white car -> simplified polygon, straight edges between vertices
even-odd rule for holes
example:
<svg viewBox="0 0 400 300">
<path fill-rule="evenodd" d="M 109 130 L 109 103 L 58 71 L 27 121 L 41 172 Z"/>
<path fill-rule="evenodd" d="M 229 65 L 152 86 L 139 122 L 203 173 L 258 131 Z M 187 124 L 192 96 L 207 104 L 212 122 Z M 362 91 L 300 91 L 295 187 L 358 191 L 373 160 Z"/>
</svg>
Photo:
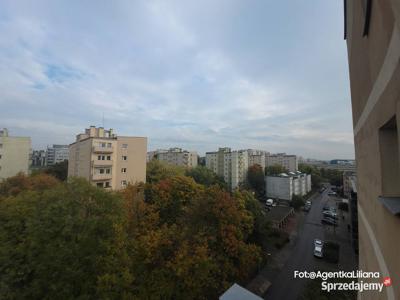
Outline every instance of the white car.
<svg viewBox="0 0 400 300">
<path fill-rule="evenodd" d="M 314 242 L 314 256 L 322 258 L 323 256 L 323 242 L 321 240 L 317 239 L 315 239 Z"/>
</svg>

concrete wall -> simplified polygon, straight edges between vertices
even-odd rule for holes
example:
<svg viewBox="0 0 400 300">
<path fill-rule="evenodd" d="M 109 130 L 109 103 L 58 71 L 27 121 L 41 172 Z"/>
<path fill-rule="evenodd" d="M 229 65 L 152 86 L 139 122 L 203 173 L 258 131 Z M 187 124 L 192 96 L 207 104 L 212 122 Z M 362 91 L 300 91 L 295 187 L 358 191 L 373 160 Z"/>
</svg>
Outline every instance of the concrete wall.
<svg viewBox="0 0 400 300">
<path fill-rule="evenodd" d="M 31 141 L 29 137 L 22 137 L 0 136 L 0 176 L 0 180 L 10 177 L 14 176 L 20 172 L 28 174 L 29 162 L 29 155 L 31 147 Z"/>
<path fill-rule="evenodd" d="M 359 241 L 359 268 L 365 271 L 379 271 L 384 276 L 390 276 L 394 278 L 400 274 L 400 236 L 399 232 L 400 224 L 400 218 L 390 213 L 388 209 L 378 200 L 379 196 L 393 196 L 400 197 L 399 158 L 400 98 L 400 2 L 392 0 L 373 1 L 368 36 L 362 36 L 366 15 L 361 1 L 347 1 L 347 38 L 351 91 L 355 148 L 357 161 Z M 400 285 L 394 284 L 388 288 L 384 288 L 383 292 L 365 292 L 360 294 L 360 299 L 393 299 L 400 294 Z M 390 120 L 394 120 L 394 124 L 390 125 Z"/>
</svg>

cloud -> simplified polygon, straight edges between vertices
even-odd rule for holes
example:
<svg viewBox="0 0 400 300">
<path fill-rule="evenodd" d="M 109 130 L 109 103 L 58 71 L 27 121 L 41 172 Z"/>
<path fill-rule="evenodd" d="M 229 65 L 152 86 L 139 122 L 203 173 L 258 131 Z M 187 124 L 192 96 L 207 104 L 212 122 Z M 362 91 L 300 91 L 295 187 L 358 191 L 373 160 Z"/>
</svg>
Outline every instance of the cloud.
<svg viewBox="0 0 400 300">
<path fill-rule="evenodd" d="M 35 149 L 49 144 L 72 141 L 77 133 L 90 125 L 103 125 L 115 128 L 118 134 L 149 136 L 149 149 L 175 146 L 186 147 L 203 153 L 225 145 L 235 148 L 259 148 L 271 151 L 284 151 L 310 157 L 325 158 L 354 156 L 345 46 L 342 40 L 342 9 L 338 3 L 323 2 L 315 4 L 298 1 L 254 1 L 250 6 L 240 1 L 111 1 L 67 2 L 37 1 L 22 4 L 16 1 L 5 1 L 0 4 L 0 88 L 2 92 L 0 99 L 0 127 L 10 127 L 12 134 L 31 135 Z"/>
</svg>

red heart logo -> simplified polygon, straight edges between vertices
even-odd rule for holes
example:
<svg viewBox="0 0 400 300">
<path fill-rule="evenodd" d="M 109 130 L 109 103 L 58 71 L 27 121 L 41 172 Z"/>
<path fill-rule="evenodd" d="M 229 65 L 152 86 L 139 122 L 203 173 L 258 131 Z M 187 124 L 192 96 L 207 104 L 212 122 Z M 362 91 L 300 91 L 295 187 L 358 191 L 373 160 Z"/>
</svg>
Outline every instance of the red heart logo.
<svg viewBox="0 0 400 300">
<path fill-rule="evenodd" d="M 387 287 L 391 286 L 392 284 L 391 278 L 389 277 L 384 277 L 383 280 L 383 284 Z"/>
</svg>

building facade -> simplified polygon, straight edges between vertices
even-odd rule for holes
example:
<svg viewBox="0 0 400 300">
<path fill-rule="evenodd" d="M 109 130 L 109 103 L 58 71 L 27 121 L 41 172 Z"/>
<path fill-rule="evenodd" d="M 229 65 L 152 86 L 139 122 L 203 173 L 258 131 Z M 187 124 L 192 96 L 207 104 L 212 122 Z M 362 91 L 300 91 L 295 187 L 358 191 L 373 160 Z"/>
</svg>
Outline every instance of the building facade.
<svg viewBox="0 0 400 300">
<path fill-rule="evenodd" d="M 46 156 L 47 165 L 50 166 L 54 165 L 54 164 L 62 162 L 69 159 L 69 146 L 67 145 L 54 145 L 51 147 L 47 147 Z"/>
<path fill-rule="evenodd" d="M 399 150 L 400 100 L 400 1 L 389 0 L 371 1 L 364 1 L 346 0 L 345 5 L 345 37 L 347 44 L 350 79 L 354 137 L 357 166 L 357 192 L 359 259 L 359 270 L 380 272 L 381 276 L 397 278 L 400 273 L 400 233 L 400 154 Z M 397 281 L 390 286 L 384 287 L 382 292 L 374 291 L 365 291 L 359 294 L 359 299 L 398 299 L 400 292 L 400 286 Z"/>
<path fill-rule="evenodd" d="M 171 148 L 167 150 L 160 150 L 152 151 L 147 153 L 147 160 L 149 161 L 153 159 L 156 159 L 173 165 L 186 167 L 189 168 L 196 167 L 198 163 L 198 157 L 197 152 L 184 150 L 180 148 Z"/>
<path fill-rule="evenodd" d="M 311 175 L 309 174 L 302 173 L 299 171 L 295 172 L 283 173 L 276 175 L 270 176 L 266 176 L 266 193 L 267 197 L 272 198 L 291 201 L 293 196 L 294 195 L 303 196 L 311 191 Z"/>
<path fill-rule="evenodd" d="M 217 175 L 222 176 L 230 189 L 233 190 L 239 186 L 243 182 L 247 179 L 247 175 L 249 166 L 249 154 L 248 150 L 243 150 L 233 151 L 229 148 L 219 148 L 219 150 L 215 152 L 206 152 L 206 167 L 215 172 Z"/>
<path fill-rule="evenodd" d="M 0 180 L 6 179 L 6 178 L 14 176 L 20 172 L 28 174 L 29 166 L 30 162 L 31 140 L 29 137 L 17 137 L 9 136 L 7 128 L 0 131 Z"/>
<path fill-rule="evenodd" d="M 75 141 L 69 147 L 68 177 L 81 177 L 86 178 L 89 182 L 98 187 L 116 190 L 123 188 L 130 183 L 145 182 L 146 176 L 146 164 L 147 138 L 143 137 L 133 137 L 117 136 L 112 129 L 106 130 L 101 127 L 97 128 L 93 126 L 85 130 L 85 133 L 78 134 Z"/>
<path fill-rule="evenodd" d="M 271 154 L 266 156 L 266 164 L 265 166 L 267 167 L 275 165 L 279 165 L 283 167 L 289 171 L 290 172 L 294 172 L 298 171 L 298 160 L 296 155 L 288 155 L 285 153 L 278 153 L 276 154 Z"/>
<path fill-rule="evenodd" d="M 31 166 L 34 168 L 39 168 L 44 167 L 47 165 L 46 160 L 47 156 L 46 154 L 46 150 L 34 150 L 33 152 L 32 150 L 31 162 Z"/>
</svg>

